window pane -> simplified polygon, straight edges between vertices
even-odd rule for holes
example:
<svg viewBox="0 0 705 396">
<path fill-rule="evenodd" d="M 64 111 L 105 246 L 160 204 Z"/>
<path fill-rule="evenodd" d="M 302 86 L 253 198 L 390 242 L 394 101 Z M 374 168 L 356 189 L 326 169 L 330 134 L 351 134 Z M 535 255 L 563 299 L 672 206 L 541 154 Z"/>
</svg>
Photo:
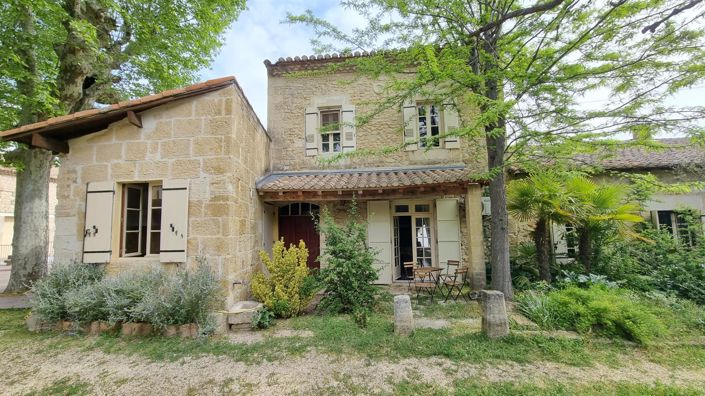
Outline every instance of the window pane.
<svg viewBox="0 0 705 396">
<path fill-rule="evenodd" d="M 150 235 L 150 254 L 159 254 L 160 252 L 160 232 L 151 232 Z"/>
<path fill-rule="evenodd" d="M 329 145 L 329 143 L 323 143 L 322 146 L 322 151 L 325 152 L 330 152 Z"/>
<path fill-rule="evenodd" d="M 340 152 L 341 150 L 341 146 L 339 142 L 337 142 L 333 144 L 333 151 L 336 152 Z"/>
<path fill-rule="evenodd" d="M 161 207 L 162 205 L 162 186 L 158 185 L 159 186 L 152 186 L 152 207 Z"/>
<path fill-rule="evenodd" d="M 151 230 L 160 230 L 161 222 L 161 208 L 152 209 L 152 211 Z"/>
<path fill-rule="evenodd" d="M 285 216 L 289 215 L 289 206 L 283 206 L 278 209 L 278 212 L 280 216 Z"/>
<path fill-rule="evenodd" d="M 139 252 L 139 232 L 126 232 L 125 235 L 124 245 L 126 254 L 137 253 Z"/>
<path fill-rule="evenodd" d="M 339 133 L 334 133 L 333 135 L 332 133 L 333 139 L 333 141 L 336 142 L 340 142 L 341 138 L 341 134 Z"/>
<path fill-rule="evenodd" d="M 408 213 L 409 211 L 409 205 L 395 205 L 395 211 L 401 213 Z"/>
<path fill-rule="evenodd" d="M 430 205 L 428 204 L 418 204 L 416 205 L 415 206 L 415 211 L 418 212 L 430 212 Z M 423 220 L 421 219 L 416 219 L 419 220 Z"/>
<path fill-rule="evenodd" d="M 127 208 L 126 213 L 125 227 L 127 231 L 139 231 L 140 219 L 140 210 L 128 209 Z"/>
<path fill-rule="evenodd" d="M 338 129 L 339 117 L 340 112 L 336 110 L 334 111 L 327 111 L 321 112 L 321 127 L 329 127 L 328 131 L 329 130 L 334 130 Z"/>
<path fill-rule="evenodd" d="M 310 213 L 310 204 L 308 203 L 302 203 L 301 206 L 301 214 L 305 215 L 309 215 Z"/>
<path fill-rule="evenodd" d="M 672 231 L 673 227 L 672 218 L 673 211 L 658 211 L 658 218 L 659 228 L 667 230 Z"/>
<path fill-rule="evenodd" d="M 141 207 L 141 191 L 139 188 L 135 188 L 127 187 L 127 208 L 131 208 L 138 209 Z"/>
<path fill-rule="evenodd" d="M 297 202 L 297 204 L 292 204 L 291 207 L 291 215 L 299 215 L 300 213 L 300 206 Z"/>
<path fill-rule="evenodd" d="M 329 142 L 330 134 L 322 134 L 322 141 L 323 143 L 327 143 Z"/>
</svg>

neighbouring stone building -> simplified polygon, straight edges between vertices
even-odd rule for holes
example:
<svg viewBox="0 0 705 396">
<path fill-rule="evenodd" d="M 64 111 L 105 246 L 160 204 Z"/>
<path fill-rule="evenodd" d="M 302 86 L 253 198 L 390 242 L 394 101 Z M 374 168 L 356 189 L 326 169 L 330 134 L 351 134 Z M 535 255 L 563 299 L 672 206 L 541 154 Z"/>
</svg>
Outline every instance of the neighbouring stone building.
<svg viewBox="0 0 705 396">
<path fill-rule="evenodd" d="M 16 179 L 16 170 L 12 168 L 0 168 L 0 265 L 7 262 L 12 253 L 12 244 L 14 221 L 14 214 Z M 53 241 L 55 221 L 54 220 L 54 210 L 57 202 L 56 195 L 56 183 L 58 172 L 58 168 L 51 169 L 49 193 L 49 242 Z M 53 262 L 53 245 L 49 245 L 49 262 Z"/>
</svg>

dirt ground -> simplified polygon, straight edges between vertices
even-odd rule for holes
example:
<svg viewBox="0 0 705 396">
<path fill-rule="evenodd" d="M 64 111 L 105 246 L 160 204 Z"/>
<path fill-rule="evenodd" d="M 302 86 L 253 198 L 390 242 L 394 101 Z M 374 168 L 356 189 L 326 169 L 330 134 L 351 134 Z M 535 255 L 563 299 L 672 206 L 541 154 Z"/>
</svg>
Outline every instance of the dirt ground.
<svg viewBox="0 0 705 396">
<path fill-rule="evenodd" d="M 339 394 L 353 393 L 351 389 L 367 394 L 392 392 L 395 384 L 403 380 L 431 382 L 442 388 L 450 386 L 457 379 L 476 379 L 489 382 L 504 381 L 546 384 L 554 382 L 579 383 L 622 381 L 637 383 L 656 383 L 697 387 L 705 387 L 705 368 L 694 370 L 674 370 L 645 361 L 636 361 L 632 366 L 614 368 L 601 365 L 589 367 L 576 367 L 544 362 L 526 364 L 508 363 L 486 364 L 480 365 L 454 362 L 440 358 L 408 359 L 393 361 L 372 361 L 363 357 L 330 355 L 313 351 L 299 357 L 251 365 L 223 357 L 186 358 L 173 362 L 154 362 L 141 357 L 120 355 L 74 349 L 46 352 L 39 341 L 21 349 L 3 352 L 0 368 L 0 392 L 4 395 L 24 395 L 31 392 L 41 394 L 43 390 L 62 380 L 87 383 L 91 394 L 154 395 L 212 395 L 235 394 L 259 395 L 312 394 L 329 394 L 332 388 Z M 243 339 L 231 342 L 249 342 Z"/>
</svg>

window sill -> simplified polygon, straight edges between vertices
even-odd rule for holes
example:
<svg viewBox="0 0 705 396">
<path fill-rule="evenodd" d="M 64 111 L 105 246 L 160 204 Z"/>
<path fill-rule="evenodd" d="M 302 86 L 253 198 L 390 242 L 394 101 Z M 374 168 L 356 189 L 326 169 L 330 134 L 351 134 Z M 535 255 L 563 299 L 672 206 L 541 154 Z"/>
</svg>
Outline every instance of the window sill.
<svg viewBox="0 0 705 396">
<path fill-rule="evenodd" d="M 159 263 L 160 259 L 159 255 L 150 255 L 146 256 L 138 257 L 140 256 L 130 257 L 119 257 L 112 260 L 112 262 L 119 264 L 124 263 L 132 262 L 147 263 L 153 263 L 151 262 Z"/>
</svg>

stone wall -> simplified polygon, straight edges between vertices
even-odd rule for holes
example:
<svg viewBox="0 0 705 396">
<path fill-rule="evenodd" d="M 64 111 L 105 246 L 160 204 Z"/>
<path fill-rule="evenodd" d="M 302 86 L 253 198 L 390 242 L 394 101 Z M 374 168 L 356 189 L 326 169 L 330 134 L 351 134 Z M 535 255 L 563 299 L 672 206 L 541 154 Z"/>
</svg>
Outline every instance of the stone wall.
<svg viewBox="0 0 705 396">
<path fill-rule="evenodd" d="M 0 168 L 0 245 L 11 245 L 12 241 L 13 233 L 16 180 L 16 171 L 11 168 Z M 54 220 L 55 208 L 57 204 L 56 187 L 58 168 L 52 168 L 50 174 L 49 197 L 49 239 L 50 244 L 49 257 L 53 256 L 52 247 L 54 236 Z M 0 256 L 10 251 L 5 248 L 0 249 Z"/>
<path fill-rule="evenodd" d="M 58 183 L 58 204 L 56 214 L 56 258 L 63 261 L 81 260 L 87 183 L 96 181 L 129 182 L 158 181 L 168 179 L 189 179 L 187 266 L 194 266 L 197 256 L 204 256 L 221 278 L 227 297 L 226 306 L 247 296 L 246 285 L 258 260 L 256 254 L 261 244 L 262 205 L 255 190 L 255 181 L 269 169 L 269 139 L 241 91 L 231 86 L 218 91 L 160 106 L 141 113 L 143 128 L 137 128 L 124 119 L 111 125 L 105 130 L 69 141 L 70 152 L 61 158 L 62 165 Z M 160 265 L 158 255 L 135 258 L 119 258 L 120 194 L 117 190 L 113 211 L 113 258 L 107 266 L 108 273 Z"/>
<path fill-rule="evenodd" d="M 299 76 L 291 77 L 270 75 L 268 81 L 268 130 L 272 138 L 272 152 L 274 170 L 285 171 L 318 169 L 323 166 L 318 161 L 325 157 L 321 155 L 309 157 L 305 155 L 304 129 L 305 125 L 305 109 L 327 101 L 334 101 L 355 105 L 356 117 L 369 113 L 375 106 L 375 102 L 383 99 L 385 95 L 376 93 L 381 91 L 382 83 L 350 73 L 339 73 L 334 75 Z M 399 151 L 378 155 L 367 154 L 325 165 L 331 168 L 349 168 L 414 165 L 418 166 L 429 165 L 467 164 L 471 169 L 481 172 L 486 169 L 486 152 L 484 142 L 480 139 L 461 138 L 461 147 L 457 149 L 436 148 L 431 150 Z M 365 125 L 357 127 L 356 140 L 357 150 L 377 150 L 401 145 L 403 141 L 403 125 L 401 108 L 394 107 L 381 112 Z"/>
</svg>

